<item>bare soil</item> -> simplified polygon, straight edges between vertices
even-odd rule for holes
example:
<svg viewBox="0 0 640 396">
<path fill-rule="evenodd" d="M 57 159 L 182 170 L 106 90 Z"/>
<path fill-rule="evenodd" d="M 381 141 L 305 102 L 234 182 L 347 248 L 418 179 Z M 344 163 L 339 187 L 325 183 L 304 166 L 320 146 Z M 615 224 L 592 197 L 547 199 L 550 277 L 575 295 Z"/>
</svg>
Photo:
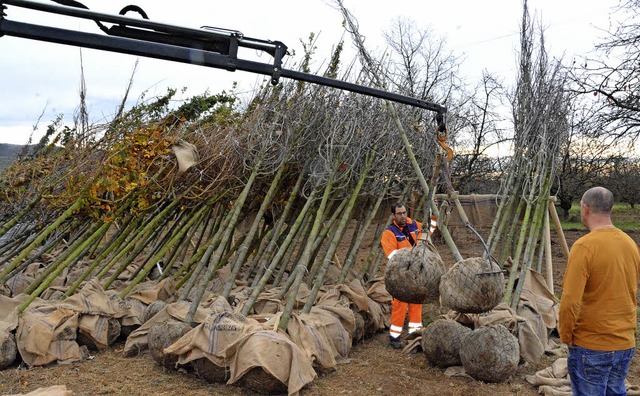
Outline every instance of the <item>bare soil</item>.
<svg viewBox="0 0 640 396">
<path fill-rule="evenodd" d="M 386 332 L 382 332 L 355 345 L 349 357 L 350 361 L 339 366 L 336 371 L 323 375 L 301 391 L 302 396 L 319 395 L 400 395 L 406 394 L 425 395 L 490 395 L 494 396 L 513 395 L 537 395 L 537 390 L 526 382 L 524 377 L 550 365 L 555 358 L 545 356 L 537 366 L 521 365 L 511 380 L 498 384 L 488 384 L 466 378 L 444 376 L 444 370 L 429 366 L 423 354 L 405 354 L 388 346 L 388 336 Z M 195 377 L 192 373 L 168 370 L 156 364 L 148 352 L 132 358 L 125 358 L 122 354 L 122 344 L 118 344 L 106 351 L 97 353 L 91 359 L 71 364 L 29 368 L 20 364 L 16 364 L 0 372 L 0 393 L 5 395 L 31 392 L 37 388 L 63 384 L 77 395 L 249 395 L 245 389 L 231 385 L 215 385 Z M 560 296 L 560 286 L 566 263 L 558 238 L 554 234 L 553 245 L 555 294 Z M 476 239 L 462 230 L 454 235 L 463 257 L 479 256 L 482 247 Z M 640 385 L 640 355 L 636 354 L 632 362 L 628 378 L 632 384 Z M 424 322 L 429 323 L 440 314 L 439 308 L 431 305 L 424 305 Z M 569 246 L 585 232 L 568 230 L 565 234 Z M 640 231 L 629 232 L 636 242 L 640 242 Z M 447 248 L 440 244 L 439 250 L 446 262 Z"/>
</svg>

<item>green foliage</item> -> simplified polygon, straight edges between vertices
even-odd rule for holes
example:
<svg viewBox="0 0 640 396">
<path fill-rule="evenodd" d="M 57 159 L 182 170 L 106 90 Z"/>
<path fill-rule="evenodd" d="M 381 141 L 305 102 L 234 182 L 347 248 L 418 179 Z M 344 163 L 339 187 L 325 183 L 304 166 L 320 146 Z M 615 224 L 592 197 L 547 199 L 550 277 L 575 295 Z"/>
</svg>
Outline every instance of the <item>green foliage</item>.
<svg viewBox="0 0 640 396">
<path fill-rule="evenodd" d="M 168 88 L 166 93 L 162 96 L 156 97 L 149 101 L 145 100 L 145 93 L 141 94 L 140 102 L 135 105 L 120 117 L 112 122 L 112 128 L 115 130 L 139 127 L 146 122 L 154 120 L 158 120 L 167 114 L 169 110 L 169 106 L 173 97 L 176 95 L 177 90 L 172 88 Z"/>
<path fill-rule="evenodd" d="M 305 73 L 310 73 L 310 63 L 313 56 L 317 48 L 314 43 L 315 41 L 315 33 L 311 32 L 309 36 L 307 42 L 300 40 L 303 47 L 304 55 L 301 67 L 301 71 Z"/>
<path fill-rule="evenodd" d="M 310 73 L 310 66 L 311 60 L 317 48 L 314 43 L 315 41 L 315 33 L 311 32 L 309 36 L 307 42 L 300 40 L 303 47 L 304 54 L 302 62 L 299 70 L 305 73 Z M 301 92 L 305 85 L 304 81 L 297 81 L 297 91 Z"/>
<path fill-rule="evenodd" d="M 237 99 L 234 94 L 227 94 L 224 90 L 221 93 L 212 95 L 207 92 L 201 95 L 197 95 L 192 97 L 173 112 L 177 117 L 183 121 L 195 121 L 200 119 L 206 123 L 213 123 L 219 125 L 230 125 L 237 115 L 235 110 L 235 106 Z"/>
<path fill-rule="evenodd" d="M 329 78 L 337 78 L 339 68 L 340 64 L 340 57 L 342 53 L 345 41 L 341 40 L 336 47 L 332 53 L 331 59 L 328 67 L 326 73 L 325 71 L 325 76 Z"/>
</svg>

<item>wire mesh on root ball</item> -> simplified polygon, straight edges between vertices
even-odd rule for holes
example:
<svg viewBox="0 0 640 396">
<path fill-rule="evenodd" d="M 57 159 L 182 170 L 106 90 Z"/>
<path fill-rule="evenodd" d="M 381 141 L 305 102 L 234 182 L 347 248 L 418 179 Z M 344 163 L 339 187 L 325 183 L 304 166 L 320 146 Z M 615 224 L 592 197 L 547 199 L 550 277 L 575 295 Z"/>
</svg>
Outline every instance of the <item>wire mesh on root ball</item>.
<svg viewBox="0 0 640 396">
<path fill-rule="evenodd" d="M 441 278 L 439 289 L 442 304 L 460 313 L 482 313 L 490 311 L 501 302 L 504 292 L 504 277 L 498 265 L 480 257 L 473 257 L 457 262 Z"/>
<path fill-rule="evenodd" d="M 403 302 L 419 304 L 438 301 L 440 277 L 445 273 L 445 267 L 439 254 L 429 249 L 425 242 L 416 246 L 396 250 L 387 263 L 385 274 L 385 286 L 388 292 L 395 298 Z"/>
<path fill-rule="evenodd" d="M 442 368 L 461 365 L 460 352 L 460 348 L 464 338 L 472 332 L 472 330 L 456 321 L 448 319 L 439 319 L 429 324 L 423 331 L 421 345 L 424 353 L 427 360 L 431 365 Z"/>
<path fill-rule="evenodd" d="M 518 365 L 520 353 L 519 346 L 517 338 L 510 333 L 507 328 L 502 325 L 493 325 L 478 328 L 474 330 L 464 339 L 460 348 L 460 356 L 462 364 L 467 374 L 475 379 L 487 382 L 493 382 L 497 383 L 502 382 L 510 377 L 516 372 Z"/>
</svg>

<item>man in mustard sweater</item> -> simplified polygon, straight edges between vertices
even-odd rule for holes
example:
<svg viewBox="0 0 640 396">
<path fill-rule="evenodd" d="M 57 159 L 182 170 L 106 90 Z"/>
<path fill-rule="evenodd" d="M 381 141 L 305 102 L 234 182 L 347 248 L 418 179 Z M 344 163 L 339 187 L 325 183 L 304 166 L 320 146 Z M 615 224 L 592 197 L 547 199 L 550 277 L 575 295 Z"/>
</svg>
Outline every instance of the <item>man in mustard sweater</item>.
<svg viewBox="0 0 640 396">
<path fill-rule="evenodd" d="M 571 249 L 562 285 L 562 294 L 559 313 L 559 331 L 561 340 L 569 346 L 568 365 L 573 395 L 626 395 L 625 382 L 630 362 L 635 352 L 635 338 L 638 283 L 640 279 L 640 250 L 637 244 L 626 234 L 611 223 L 611 210 L 614 202 L 612 193 L 604 187 L 594 187 L 585 192 L 580 203 L 581 219 L 590 232 L 576 241 Z"/>
</svg>

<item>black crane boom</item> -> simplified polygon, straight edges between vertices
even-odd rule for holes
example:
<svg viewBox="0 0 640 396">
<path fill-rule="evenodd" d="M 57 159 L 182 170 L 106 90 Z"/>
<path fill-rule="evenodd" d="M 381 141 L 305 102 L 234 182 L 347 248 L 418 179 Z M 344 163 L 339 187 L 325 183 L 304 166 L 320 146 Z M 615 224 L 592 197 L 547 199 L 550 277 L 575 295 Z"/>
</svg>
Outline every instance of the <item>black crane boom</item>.
<svg viewBox="0 0 640 396">
<path fill-rule="evenodd" d="M 288 54 L 286 45 L 279 41 L 264 40 L 246 37 L 240 31 L 219 28 L 207 27 L 196 29 L 155 22 L 145 19 L 95 12 L 87 9 L 81 4 L 73 0 L 53 0 L 66 5 L 56 5 L 27 0 L 0 0 L 0 36 L 4 35 L 55 43 L 128 54 L 223 69 L 230 71 L 238 70 L 271 76 L 271 83 L 276 85 L 281 77 L 327 86 L 396 102 L 436 112 L 438 130 L 444 130 L 444 117 L 447 108 L 438 104 L 391 92 L 317 75 L 282 68 L 282 58 Z M 7 5 L 72 17 L 93 20 L 106 35 L 66 29 L 23 22 L 14 21 L 7 18 Z M 238 48 L 245 48 L 264 51 L 273 57 L 273 63 L 264 63 L 238 58 Z M 146 14 L 138 6 L 128 6 L 120 12 L 136 11 L 146 18 Z M 107 27 L 104 23 L 113 25 Z"/>
</svg>

